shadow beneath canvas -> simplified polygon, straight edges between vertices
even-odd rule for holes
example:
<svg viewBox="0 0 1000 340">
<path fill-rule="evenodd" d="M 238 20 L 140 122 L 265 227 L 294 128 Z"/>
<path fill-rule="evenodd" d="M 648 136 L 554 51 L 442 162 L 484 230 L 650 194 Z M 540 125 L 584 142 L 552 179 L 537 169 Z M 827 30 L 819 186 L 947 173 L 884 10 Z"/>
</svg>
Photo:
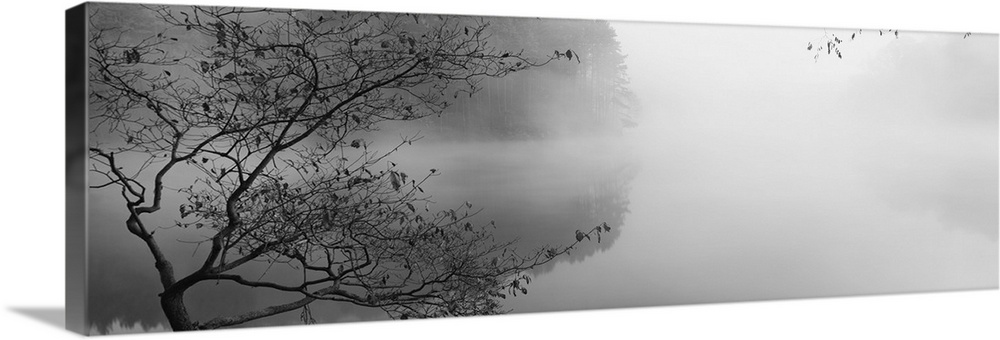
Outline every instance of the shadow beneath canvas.
<svg viewBox="0 0 1000 340">
<path fill-rule="evenodd" d="M 34 319 L 41 322 L 60 329 L 65 329 L 65 307 L 9 307 L 10 310 L 17 313 Z"/>
</svg>

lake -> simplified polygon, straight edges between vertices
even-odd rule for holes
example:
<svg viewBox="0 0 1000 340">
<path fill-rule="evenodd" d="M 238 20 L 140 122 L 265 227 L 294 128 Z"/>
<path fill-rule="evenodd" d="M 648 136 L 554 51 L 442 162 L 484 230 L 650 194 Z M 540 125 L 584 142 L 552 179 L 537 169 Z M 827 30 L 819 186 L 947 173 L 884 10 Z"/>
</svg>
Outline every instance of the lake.
<svg viewBox="0 0 1000 340">
<path fill-rule="evenodd" d="M 864 40 L 841 62 L 818 65 L 802 46 L 818 30 L 685 25 L 654 26 L 640 23 L 614 24 L 629 64 L 633 87 L 646 109 L 638 127 L 617 136 L 570 135 L 526 140 L 453 140 L 431 137 L 404 148 L 390 158 L 413 178 L 435 169 L 440 173 L 423 186 L 434 199 L 433 209 L 455 208 L 467 201 L 484 210 L 476 219 L 497 222 L 496 236 L 501 239 L 519 238 L 521 250 L 572 242 L 575 231 L 607 222 L 613 231 L 534 271 L 528 294 L 506 299 L 506 306 L 517 312 L 609 308 L 986 288 L 998 286 L 998 184 L 996 35 L 975 46 L 942 34 L 905 34 L 897 41 Z M 112 191 L 90 191 L 90 284 L 94 323 L 102 324 L 117 320 L 151 327 L 164 322 L 158 303 L 154 263 L 139 240 L 126 233 L 121 200 Z M 238 289 L 224 283 L 198 286 L 188 294 L 189 308 L 196 319 L 235 313 L 292 299 L 295 295 Z M 156 233 L 179 273 L 192 271 L 205 248 L 196 246 L 205 234 L 166 229 Z M 319 323 L 385 319 L 382 311 L 327 303 L 312 310 Z M 298 323 L 297 312 L 248 323 L 253 326 Z M 391 144 L 405 125 L 375 137 L 376 148 Z M 164 214 L 150 223 L 172 225 L 172 216 Z M 182 201 L 171 197 L 163 206 L 176 207 Z"/>
</svg>

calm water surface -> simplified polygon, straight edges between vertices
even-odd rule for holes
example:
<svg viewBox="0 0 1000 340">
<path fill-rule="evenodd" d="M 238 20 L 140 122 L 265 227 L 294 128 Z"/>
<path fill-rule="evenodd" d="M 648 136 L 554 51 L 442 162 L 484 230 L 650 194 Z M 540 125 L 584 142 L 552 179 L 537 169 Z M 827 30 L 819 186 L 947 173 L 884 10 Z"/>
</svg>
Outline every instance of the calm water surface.
<svg viewBox="0 0 1000 340">
<path fill-rule="evenodd" d="M 470 202 L 484 210 L 477 218 L 496 221 L 500 239 L 521 238 L 520 250 L 572 242 L 574 231 L 607 222 L 615 229 L 599 242 L 585 243 L 571 255 L 537 270 L 528 295 L 509 299 L 506 305 L 518 312 L 638 306 L 995 287 L 997 283 L 997 259 L 996 186 L 984 187 L 980 183 L 996 183 L 996 156 L 978 147 L 997 136 L 987 129 L 980 135 L 925 131 L 904 132 L 948 141 L 930 149 L 907 144 L 855 147 L 817 152 L 822 145 L 784 144 L 782 137 L 743 129 L 690 125 L 641 129 L 620 138 L 569 139 L 552 141 L 456 143 L 418 143 L 400 152 L 394 160 L 413 177 L 434 167 L 441 172 L 424 186 L 440 210 Z M 92 285 L 97 301 L 108 301 L 96 320 L 128 317 L 117 313 L 127 311 L 141 320 L 162 320 L 156 304 L 154 271 L 140 242 L 128 236 L 117 215 L 97 208 L 91 218 L 107 223 L 95 225 Z M 247 294 L 224 284 L 199 288 L 190 294 L 197 315 L 238 312 L 265 303 L 279 303 L 293 297 L 274 293 Z M 322 322 L 384 318 L 379 311 L 334 305 L 314 310 Z M 194 269 L 196 245 L 165 241 L 181 272 Z M 113 198 L 92 195 L 94 204 L 116 212 Z M 163 229 L 162 235 L 186 242 L 199 238 Z M 296 322 L 293 313 L 267 322 Z M 149 284 L 121 285 L 116 281 L 126 279 Z M 726 136 L 726 142 L 704 142 L 716 136 Z"/>
</svg>

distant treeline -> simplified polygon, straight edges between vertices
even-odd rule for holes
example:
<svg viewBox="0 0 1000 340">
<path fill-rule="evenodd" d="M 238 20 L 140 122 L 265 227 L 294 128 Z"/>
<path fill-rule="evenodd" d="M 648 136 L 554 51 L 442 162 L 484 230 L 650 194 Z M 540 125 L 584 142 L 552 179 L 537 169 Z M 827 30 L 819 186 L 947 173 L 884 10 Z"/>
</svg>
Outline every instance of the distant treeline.
<svg viewBox="0 0 1000 340">
<path fill-rule="evenodd" d="M 488 41 L 498 49 L 511 51 L 540 62 L 557 55 L 560 59 L 539 68 L 533 68 L 501 78 L 488 78 L 479 83 L 480 91 L 473 96 L 463 95 L 456 97 L 448 110 L 441 117 L 430 117 L 420 122 L 425 130 L 445 138 L 536 139 L 559 136 L 586 134 L 619 134 L 624 128 L 635 127 L 638 103 L 630 89 L 625 60 L 614 30 L 606 20 L 571 20 L 512 18 L 487 18 L 492 35 Z"/>
</svg>

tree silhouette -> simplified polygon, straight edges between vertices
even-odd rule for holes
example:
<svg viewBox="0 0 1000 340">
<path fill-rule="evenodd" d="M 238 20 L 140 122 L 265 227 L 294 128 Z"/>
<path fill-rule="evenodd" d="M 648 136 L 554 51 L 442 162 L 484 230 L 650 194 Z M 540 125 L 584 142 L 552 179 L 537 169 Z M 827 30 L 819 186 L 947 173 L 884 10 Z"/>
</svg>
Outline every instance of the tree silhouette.
<svg viewBox="0 0 1000 340">
<path fill-rule="evenodd" d="M 611 228 L 604 224 L 577 232 L 568 246 L 546 247 L 521 255 L 510 241 L 495 241 L 491 235 L 493 224 L 474 225 L 469 218 L 480 212 L 469 203 L 442 211 L 431 211 L 421 184 L 440 173 L 434 169 L 414 177 L 403 172 L 386 157 L 420 138 L 404 135 L 398 144 L 382 153 L 358 135 L 385 121 L 418 119 L 442 113 L 454 97 L 474 94 L 481 79 L 506 75 L 553 62 L 557 55 L 538 61 L 491 46 L 481 18 L 426 15 L 205 7 L 162 7 L 143 7 L 165 28 L 147 36 L 96 19 L 99 10 L 92 11 L 88 57 L 91 135 L 102 136 L 90 144 L 93 189 L 119 191 L 127 211 L 126 230 L 144 242 L 153 258 L 163 291 L 159 294 L 161 306 L 173 330 L 213 329 L 298 310 L 304 323 L 314 322 L 308 305 L 317 301 L 334 301 L 382 309 L 394 319 L 504 313 L 501 301 L 508 294 L 525 294 L 529 277 L 523 273 L 573 249 L 577 244 Z M 225 281 L 247 287 L 300 294 L 297 299 L 236 315 L 194 321 L 186 309 L 184 292 L 202 283 Z M 173 193 L 185 198 L 173 227 L 207 232 L 207 253 L 196 270 L 178 274 L 162 249 L 149 215 L 168 213 L 163 198 Z M 302 272 L 301 278 L 252 277 L 239 271 L 245 264 L 261 261 L 290 266 Z"/>
<path fill-rule="evenodd" d="M 522 73 L 500 78 L 491 78 L 484 81 L 482 98 L 458 97 L 449 114 L 421 122 L 429 129 L 442 130 L 452 128 L 451 135 L 455 137 L 509 139 L 540 139 L 568 133 L 577 133 L 592 136 L 600 134 L 621 134 L 623 129 L 636 126 L 638 112 L 637 101 L 630 88 L 624 54 L 610 22 L 602 20 L 541 20 L 533 18 L 502 17 L 492 18 L 486 33 L 492 33 L 493 44 L 502 49 L 524 51 L 524 56 L 539 58 L 551 55 L 568 62 L 555 63 L 536 72 Z M 538 124 L 539 122 L 555 121 L 559 124 Z"/>
</svg>

